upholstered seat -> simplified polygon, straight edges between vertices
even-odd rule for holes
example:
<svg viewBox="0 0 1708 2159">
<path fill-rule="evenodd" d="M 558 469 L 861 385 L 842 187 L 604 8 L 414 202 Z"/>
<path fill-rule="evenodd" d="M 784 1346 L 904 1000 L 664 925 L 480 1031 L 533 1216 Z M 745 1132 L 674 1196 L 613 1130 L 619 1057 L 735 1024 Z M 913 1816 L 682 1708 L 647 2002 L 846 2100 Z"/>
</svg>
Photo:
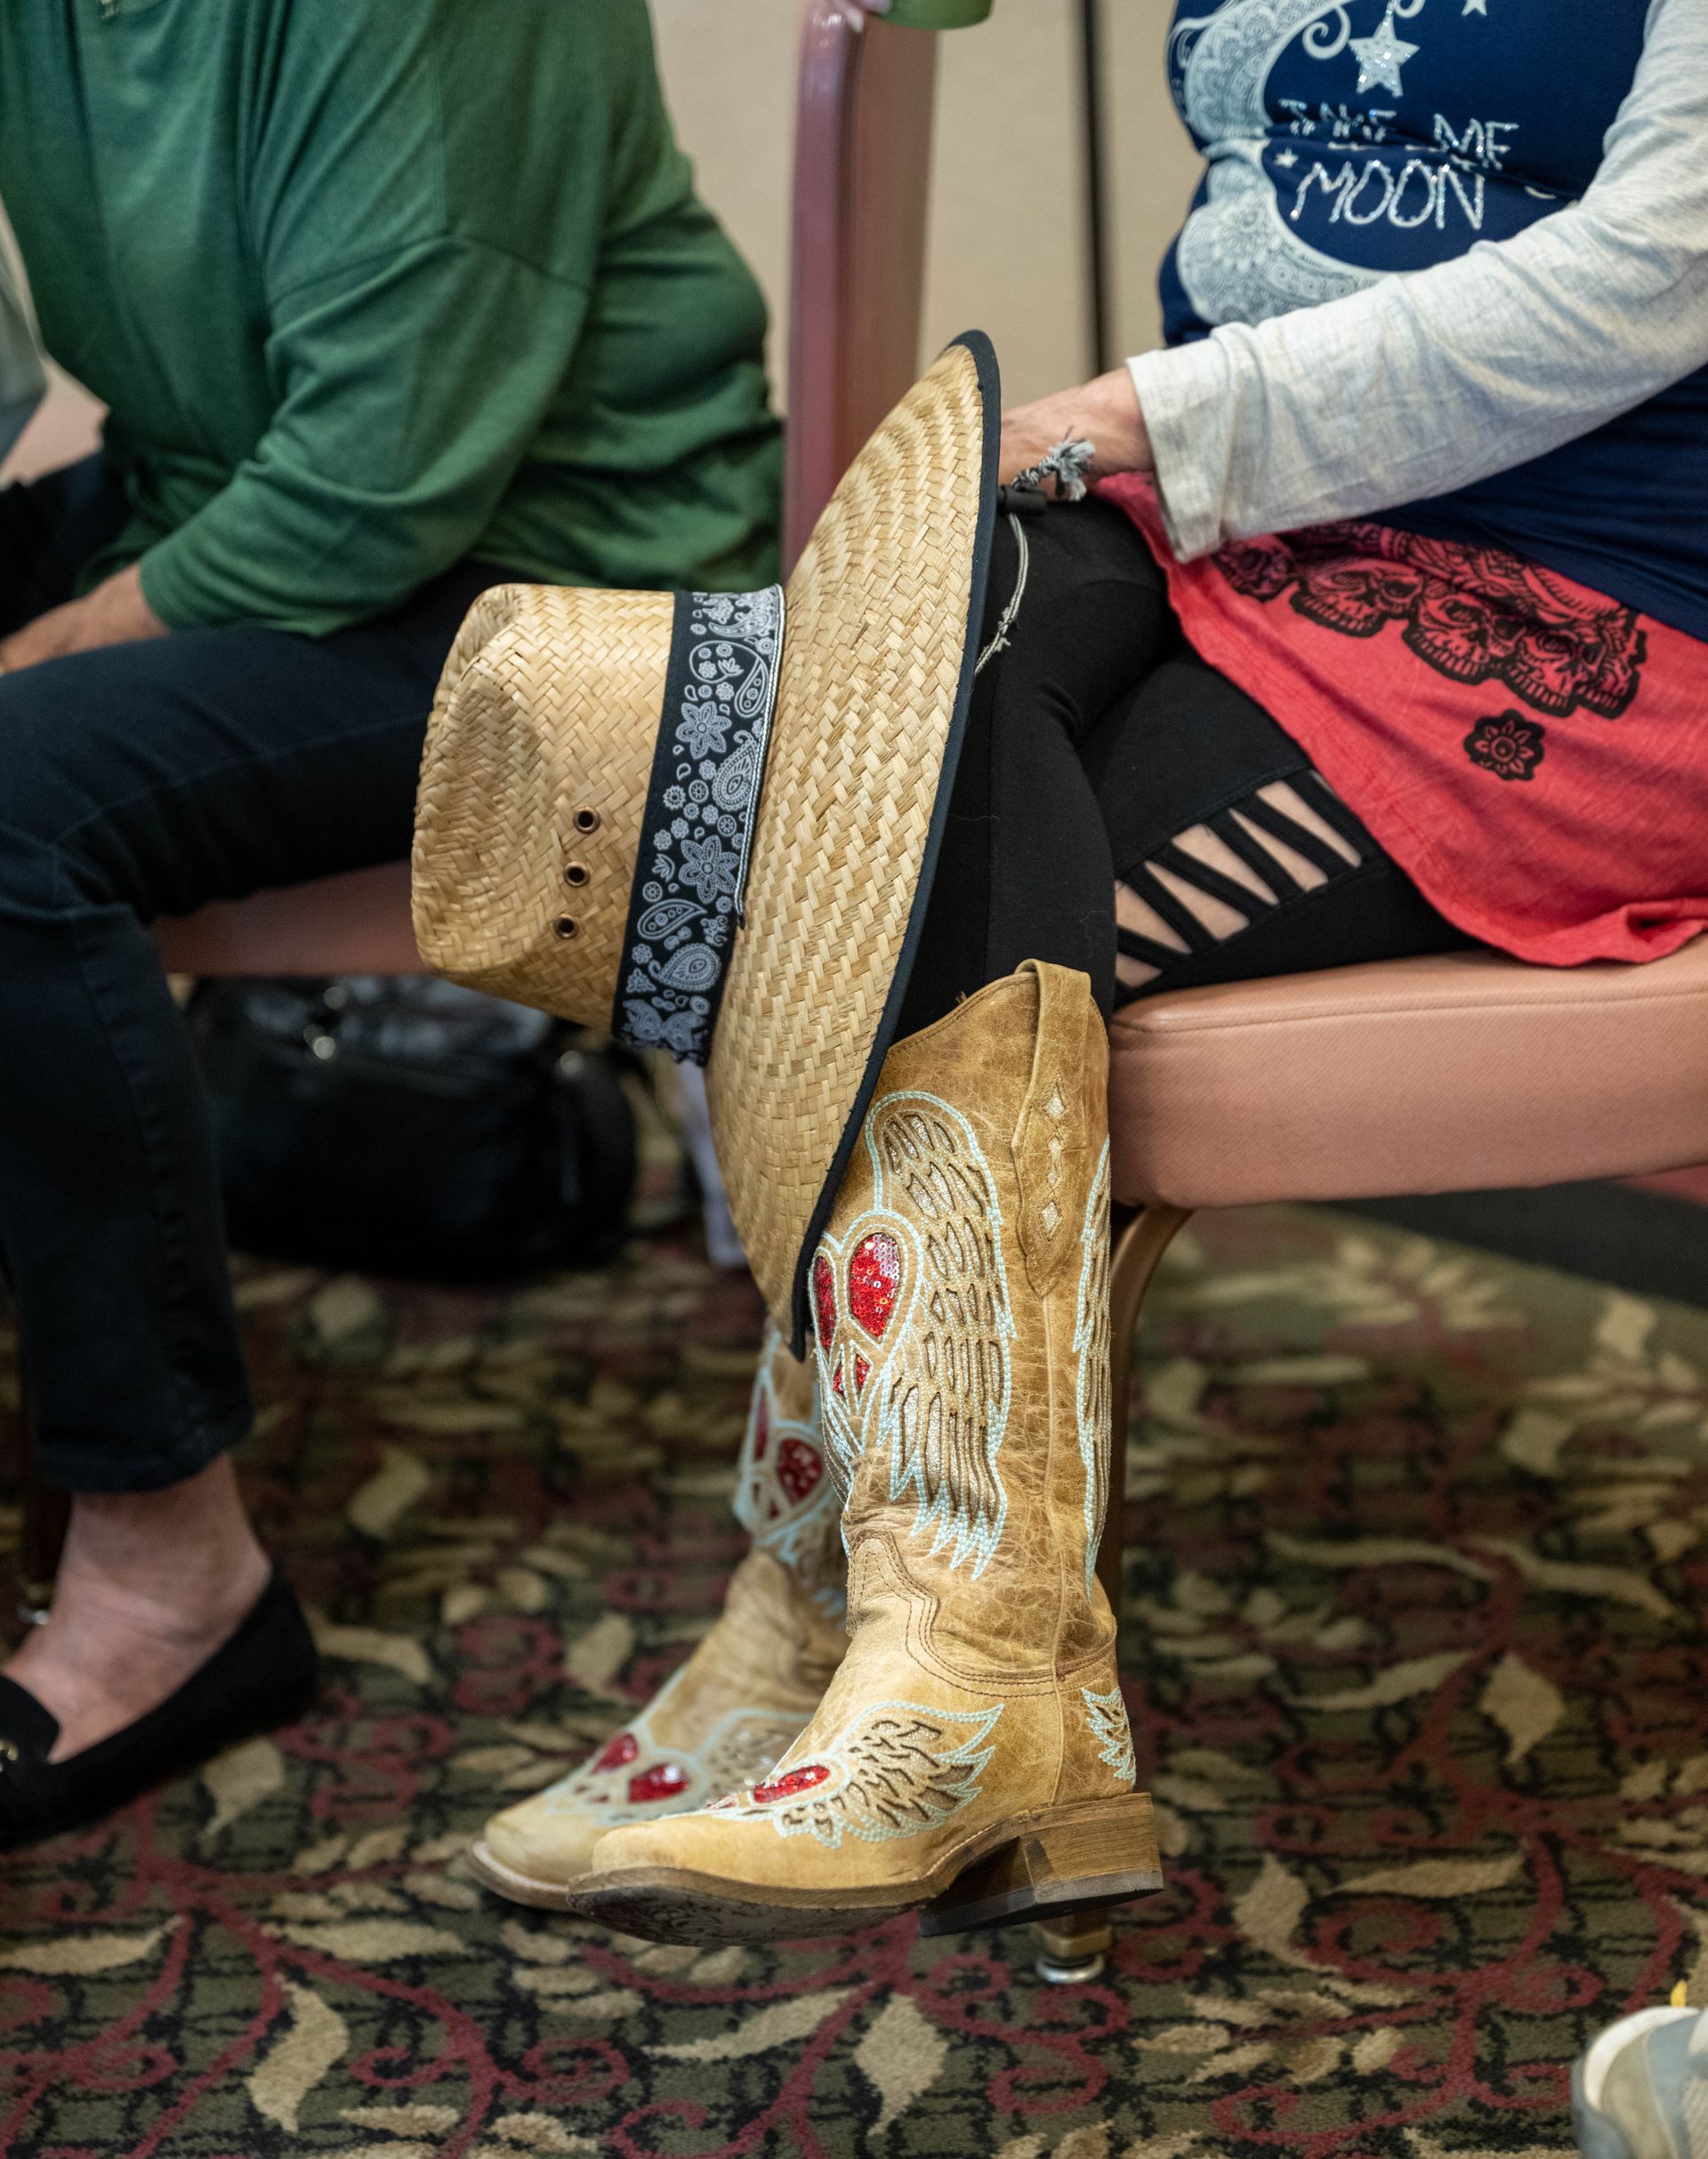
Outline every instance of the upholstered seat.
<svg viewBox="0 0 1708 2159">
<path fill-rule="evenodd" d="M 1494 955 L 1462 953 L 1161 995 L 1129 1006 L 1114 1025 L 1112 1105 L 1113 1191 L 1124 1204 L 1195 1208 L 1522 1186 L 1643 1173 L 1708 1161 L 1708 938 L 1648 965 L 1541 969 Z"/>
</svg>

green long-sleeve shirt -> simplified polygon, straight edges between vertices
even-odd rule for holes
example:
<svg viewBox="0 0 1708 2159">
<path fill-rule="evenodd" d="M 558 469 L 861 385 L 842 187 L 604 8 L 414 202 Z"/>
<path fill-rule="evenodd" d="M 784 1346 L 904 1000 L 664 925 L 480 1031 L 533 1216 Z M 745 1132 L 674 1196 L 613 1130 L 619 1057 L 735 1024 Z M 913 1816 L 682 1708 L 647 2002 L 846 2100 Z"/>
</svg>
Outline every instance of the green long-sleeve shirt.
<svg viewBox="0 0 1708 2159">
<path fill-rule="evenodd" d="M 318 635 L 382 612 L 465 555 L 529 579 L 626 587 L 753 585 L 773 576 L 780 443 L 765 400 L 762 298 L 694 189 L 661 100 L 645 0 L 8 0 L 0 9 L 0 190 L 22 246 L 48 350 L 109 407 L 105 444 L 125 474 L 134 514 L 118 546 L 87 568 L 87 581 L 140 557 L 145 596 L 170 626 L 251 621 Z"/>
</svg>

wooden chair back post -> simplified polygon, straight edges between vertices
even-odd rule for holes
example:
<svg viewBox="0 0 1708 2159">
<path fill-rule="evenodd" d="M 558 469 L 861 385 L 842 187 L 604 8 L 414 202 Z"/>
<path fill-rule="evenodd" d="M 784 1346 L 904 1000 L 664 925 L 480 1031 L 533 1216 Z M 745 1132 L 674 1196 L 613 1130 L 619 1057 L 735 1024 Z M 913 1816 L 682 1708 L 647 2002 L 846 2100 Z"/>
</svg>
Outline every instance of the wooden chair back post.
<svg viewBox="0 0 1708 2159">
<path fill-rule="evenodd" d="M 913 382 L 918 371 L 938 33 L 892 28 L 876 20 L 858 32 L 825 0 L 808 0 L 800 70 L 794 191 L 785 560 L 792 567 L 842 474 L 881 420 Z"/>
<path fill-rule="evenodd" d="M 20 1506 L 15 1566 L 18 1617 L 31 1624 L 44 1617 L 68 1527 L 70 1501 L 68 1494 L 47 1485 L 41 1475 L 34 1441 L 27 1375 L 20 1351 L 18 1365 L 18 1400 L 15 1419 L 7 1436 L 11 1473 L 16 1481 Z"/>
<path fill-rule="evenodd" d="M 1135 1209 L 1118 1206 L 1113 1211 L 1111 1277 L 1111 1451 L 1107 1510 L 1097 1571 L 1118 1622 L 1124 1599 L 1124 1556 L 1127 1533 L 1126 1482 L 1135 1334 L 1142 1305 L 1153 1276 L 1172 1243 L 1190 1218 L 1187 1212 L 1160 1204 Z"/>
</svg>

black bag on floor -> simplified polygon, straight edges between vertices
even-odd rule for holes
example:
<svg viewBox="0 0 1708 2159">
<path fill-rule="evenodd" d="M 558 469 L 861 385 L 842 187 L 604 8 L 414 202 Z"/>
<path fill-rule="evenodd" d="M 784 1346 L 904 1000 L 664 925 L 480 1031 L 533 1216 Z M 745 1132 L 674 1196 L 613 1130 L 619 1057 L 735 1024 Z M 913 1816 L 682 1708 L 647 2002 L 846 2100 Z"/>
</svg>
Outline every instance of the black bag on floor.
<svg viewBox="0 0 1708 2159">
<path fill-rule="evenodd" d="M 544 1015 L 429 978 L 236 979 L 200 985 L 187 1009 L 207 1085 L 231 1241 L 241 1250 L 328 1266 L 448 1281 L 489 1278 L 559 1264 L 600 1264 L 622 1246 L 635 1175 L 635 1118 L 612 1053 Z"/>
</svg>

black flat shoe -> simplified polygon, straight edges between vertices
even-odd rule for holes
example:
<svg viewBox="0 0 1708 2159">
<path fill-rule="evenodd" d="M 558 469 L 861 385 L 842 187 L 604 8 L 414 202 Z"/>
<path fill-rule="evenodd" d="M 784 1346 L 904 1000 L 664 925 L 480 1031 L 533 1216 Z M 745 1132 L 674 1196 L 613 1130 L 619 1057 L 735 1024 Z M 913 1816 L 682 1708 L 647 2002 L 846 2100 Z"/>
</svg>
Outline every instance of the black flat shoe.
<svg viewBox="0 0 1708 2159">
<path fill-rule="evenodd" d="M 26 1688 L 0 1675 L 0 1850 L 10 1849 L 102 1817 L 175 1772 L 194 1765 L 236 1741 L 293 1720 L 307 1708 L 316 1691 L 319 1663 L 302 1612 L 292 1591 L 276 1572 L 250 1611 L 226 1641 L 169 1697 L 126 1728 L 55 1764 L 47 1760 L 59 1734 L 59 1721 Z"/>
</svg>

